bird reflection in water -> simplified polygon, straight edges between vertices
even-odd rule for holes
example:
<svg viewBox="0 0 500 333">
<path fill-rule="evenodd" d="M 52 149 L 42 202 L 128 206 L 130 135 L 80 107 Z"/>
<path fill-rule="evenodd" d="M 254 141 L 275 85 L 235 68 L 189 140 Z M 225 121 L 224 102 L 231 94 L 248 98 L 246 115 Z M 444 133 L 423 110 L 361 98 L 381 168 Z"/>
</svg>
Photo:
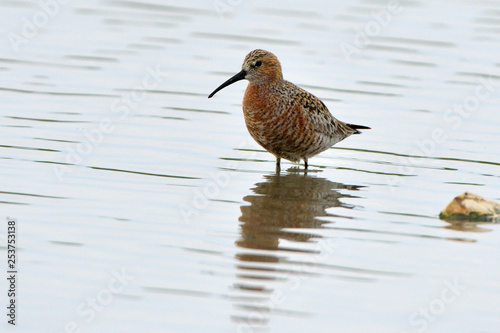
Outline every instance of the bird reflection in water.
<svg viewBox="0 0 500 333">
<path fill-rule="evenodd" d="M 358 190 L 361 186 L 343 184 L 330 181 L 324 178 L 310 176 L 302 173 L 289 173 L 284 175 L 276 174 L 264 176 L 266 181 L 257 183 L 252 190 L 254 194 L 246 196 L 242 199 L 250 204 L 241 207 L 242 216 L 238 219 L 241 223 L 241 239 L 236 242 L 239 247 L 271 250 L 276 249 L 287 250 L 279 247 L 279 239 L 303 242 L 319 236 L 307 233 L 295 233 L 291 231 L 285 231 L 282 229 L 295 228 L 310 229 L 322 227 L 327 222 L 316 218 L 326 216 L 336 216 L 325 210 L 332 207 L 353 208 L 353 206 L 342 202 L 341 198 L 353 198 L 357 197 L 338 190 Z"/>
<path fill-rule="evenodd" d="M 247 195 L 242 199 L 249 204 L 241 206 L 241 237 L 236 241 L 236 245 L 243 249 L 235 255 L 239 272 L 233 286 L 235 294 L 233 299 L 236 312 L 231 316 L 242 328 L 263 329 L 269 320 L 271 313 L 290 316 L 302 316 L 308 314 L 301 311 L 278 309 L 273 299 L 275 292 L 281 294 L 278 290 L 288 290 L 294 283 L 292 276 L 298 277 L 307 274 L 302 267 L 315 264 L 315 254 L 319 253 L 318 249 L 309 249 L 303 242 L 310 242 L 315 238 L 322 238 L 318 233 L 306 232 L 302 229 L 317 229 L 330 222 L 317 218 L 328 216 L 333 217 L 338 216 L 326 210 L 333 207 L 353 208 L 355 206 L 342 202 L 342 198 L 357 198 L 347 192 L 359 190 L 361 186 L 340 184 L 323 178 L 295 172 L 283 175 L 279 173 L 264 176 L 265 181 L 257 183 L 251 190 L 253 194 Z M 280 245 L 281 240 L 287 240 L 286 245 Z M 286 257 L 284 253 L 290 253 Z"/>
</svg>

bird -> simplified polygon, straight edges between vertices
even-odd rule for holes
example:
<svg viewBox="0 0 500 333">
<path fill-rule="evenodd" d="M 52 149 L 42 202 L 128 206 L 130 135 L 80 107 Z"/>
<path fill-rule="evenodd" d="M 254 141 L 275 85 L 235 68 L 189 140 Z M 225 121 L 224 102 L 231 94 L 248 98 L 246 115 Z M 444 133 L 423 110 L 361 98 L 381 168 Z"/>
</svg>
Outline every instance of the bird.
<svg viewBox="0 0 500 333">
<path fill-rule="evenodd" d="M 215 94 L 224 88 L 238 81 L 245 79 L 249 81 L 243 98 L 242 107 L 247 129 L 255 141 L 276 158 L 276 170 L 280 171 L 280 163 L 282 158 L 296 163 L 303 159 L 306 172 L 309 158 L 323 152 L 352 134 L 360 134 L 362 129 L 370 129 L 370 127 L 342 122 L 334 117 L 323 102 L 316 96 L 288 81 L 283 79 L 281 64 L 274 54 L 265 50 L 257 49 L 248 53 L 244 59 L 241 71 L 224 82 L 207 97 L 212 98 Z"/>
</svg>

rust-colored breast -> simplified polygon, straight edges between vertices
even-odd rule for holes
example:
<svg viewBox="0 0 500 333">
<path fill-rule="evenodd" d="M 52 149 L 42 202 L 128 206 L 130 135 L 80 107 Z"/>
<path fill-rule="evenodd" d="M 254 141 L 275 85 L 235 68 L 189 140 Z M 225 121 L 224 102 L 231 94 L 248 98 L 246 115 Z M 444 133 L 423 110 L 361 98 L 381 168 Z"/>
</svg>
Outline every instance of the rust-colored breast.
<svg viewBox="0 0 500 333">
<path fill-rule="evenodd" d="M 301 158 L 309 155 L 307 153 L 311 146 L 315 144 L 317 133 L 315 132 L 309 117 L 299 103 L 288 95 L 286 91 L 279 90 L 275 87 L 261 86 L 249 84 L 247 88 L 243 102 L 243 109 L 247 128 L 254 139 L 267 150 L 277 156 L 286 158 L 293 161 L 297 161 Z"/>
</svg>

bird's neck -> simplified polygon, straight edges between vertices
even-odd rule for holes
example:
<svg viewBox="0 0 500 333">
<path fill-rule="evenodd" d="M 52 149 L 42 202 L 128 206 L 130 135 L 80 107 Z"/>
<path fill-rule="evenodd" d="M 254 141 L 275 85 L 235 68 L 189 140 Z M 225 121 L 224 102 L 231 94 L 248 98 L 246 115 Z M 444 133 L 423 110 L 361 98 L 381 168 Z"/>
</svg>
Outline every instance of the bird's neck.
<svg viewBox="0 0 500 333">
<path fill-rule="evenodd" d="M 280 81 L 275 82 L 271 82 L 261 83 L 250 82 L 247 87 L 243 100 L 243 107 L 249 111 L 252 110 L 262 110 L 267 108 L 271 104 L 275 102 L 280 99 L 280 88 L 283 83 Z"/>
</svg>

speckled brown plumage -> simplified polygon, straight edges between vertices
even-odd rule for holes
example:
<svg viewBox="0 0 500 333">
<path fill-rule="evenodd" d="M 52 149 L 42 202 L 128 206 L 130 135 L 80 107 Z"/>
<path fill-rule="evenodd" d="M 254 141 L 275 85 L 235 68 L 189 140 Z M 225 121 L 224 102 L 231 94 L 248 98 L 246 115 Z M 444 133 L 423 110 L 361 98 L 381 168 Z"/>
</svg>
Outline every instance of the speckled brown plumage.
<svg viewBox="0 0 500 333">
<path fill-rule="evenodd" d="M 243 100 L 243 111 L 247 128 L 252 137 L 264 148 L 275 156 L 278 169 L 281 157 L 296 163 L 303 159 L 307 168 L 308 158 L 317 155 L 350 135 L 360 133 L 357 129 L 369 129 L 369 127 L 348 124 L 338 120 L 332 116 L 323 102 L 315 96 L 290 82 L 283 79 L 280 62 L 275 55 L 267 51 L 257 49 L 246 55 L 241 71 L 224 83 L 213 92 L 210 97 L 223 88 L 241 79 L 245 79 L 249 81 Z"/>
</svg>

